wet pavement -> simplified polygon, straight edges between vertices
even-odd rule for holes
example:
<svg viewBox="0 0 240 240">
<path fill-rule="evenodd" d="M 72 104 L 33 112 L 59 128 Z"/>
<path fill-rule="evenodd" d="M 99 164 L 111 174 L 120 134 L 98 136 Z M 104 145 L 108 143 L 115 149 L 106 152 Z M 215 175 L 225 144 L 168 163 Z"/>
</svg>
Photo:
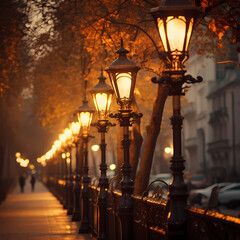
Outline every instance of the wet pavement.
<svg viewBox="0 0 240 240">
<path fill-rule="evenodd" d="M 35 191 L 31 193 L 30 177 L 26 182 L 24 193 L 20 193 L 20 188 L 18 185 L 15 189 L 0 206 L 0 240 L 89 240 L 91 239 L 88 234 L 78 234 L 79 222 L 71 222 L 71 216 L 66 216 L 66 210 L 64 210 L 59 202 L 48 190 L 41 182 L 37 181 L 35 187 Z"/>
</svg>

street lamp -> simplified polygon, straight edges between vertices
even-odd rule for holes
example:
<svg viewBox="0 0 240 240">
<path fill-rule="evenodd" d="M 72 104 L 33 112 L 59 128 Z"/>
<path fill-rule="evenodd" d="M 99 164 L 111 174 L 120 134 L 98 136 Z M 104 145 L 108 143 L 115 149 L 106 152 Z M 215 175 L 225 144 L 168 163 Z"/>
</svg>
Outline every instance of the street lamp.
<svg viewBox="0 0 240 240">
<path fill-rule="evenodd" d="M 73 197 L 74 195 L 73 186 L 74 188 L 73 182 L 74 178 L 72 168 L 72 158 L 71 154 L 72 146 L 74 143 L 76 146 L 76 141 L 78 141 L 78 137 L 80 129 L 80 125 L 79 122 L 70 121 L 69 124 L 69 128 L 71 131 L 71 144 L 68 145 L 70 154 L 69 159 L 70 159 L 69 166 L 69 177 L 68 194 L 68 200 L 69 204 L 68 208 L 67 215 L 72 215 L 74 210 L 74 201 Z"/>
<path fill-rule="evenodd" d="M 92 118 L 94 111 L 94 109 L 88 105 L 88 101 L 86 98 L 86 91 L 83 102 L 83 103 L 78 109 L 77 115 L 81 127 L 80 129 L 82 137 L 83 143 L 83 153 L 84 161 L 83 182 L 82 196 L 83 204 L 83 212 L 82 219 L 80 224 L 79 233 L 88 233 L 90 229 L 89 229 L 88 208 L 88 187 L 90 179 L 89 180 L 88 171 L 88 142 L 89 134 Z M 86 84 L 85 86 L 85 92 L 86 90 Z"/>
<path fill-rule="evenodd" d="M 98 78 L 99 82 L 92 88 L 91 92 L 98 115 L 98 122 L 92 125 L 97 127 L 98 130 L 101 134 L 101 141 L 100 145 L 101 151 L 101 162 L 100 167 L 101 175 L 99 181 L 100 192 L 98 196 L 98 201 L 99 213 L 100 217 L 99 220 L 100 224 L 99 225 L 98 240 L 106 239 L 106 216 L 107 200 L 106 202 L 107 193 L 106 189 L 108 189 L 108 179 L 106 175 L 107 168 L 106 159 L 106 151 L 105 134 L 108 130 L 108 126 L 114 126 L 108 120 L 109 111 L 113 92 L 112 88 L 105 82 L 106 78 L 103 76 L 103 72 L 101 70 L 101 76 Z"/>
<path fill-rule="evenodd" d="M 75 120 L 71 123 L 71 127 L 73 134 L 73 142 L 75 146 L 76 152 L 76 173 L 75 177 L 74 196 L 74 206 L 72 218 L 72 221 L 78 221 L 81 219 L 80 202 L 80 190 L 81 188 L 80 179 L 81 181 L 80 172 L 79 153 L 78 148 L 79 148 L 80 134 L 80 126 L 81 128 L 79 121 L 77 121 L 74 119 Z"/>
<path fill-rule="evenodd" d="M 129 148 L 130 144 L 129 133 L 129 126 L 131 126 L 132 120 L 140 117 L 143 115 L 132 112 L 131 108 L 131 104 L 133 100 L 133 96 L 136 79 L 136 75 L 140 68 L 136 66 L 134 62 L 128 59 L 126 55 L 129 51 L 123 47 L 123 42 L 121 39 L 121 48 L 117 52 L 119 55 L 118 59 L 113 62 L 106 70 L 109 75 L 117 100 L 117 103 L 121 106 L 117 114 L 110 114 L 110 117 L 117 118 L 123 128 L 123 134 L 122 145 L 124 152 L 124 162 L 121 169 L 123 176 L 121 183 L 122 199 L 119 208 L 119 215 L 121 222 L 122 240 L 128 240 L 133 239 L 133 210 L 132 205 L 133 205 L 131 197 L 133 193 L 133 182 L 130 176 L 131 172 L 131 166 L 129 162 Z"/>
<path fill-rule="evenodd" d="M 201 82 L 203 78 L 199 77 L 196 79 L 189 75 L 184 75 L 186 71 L 184 63 L 188 58 L 188 48 L 194 26 L 197 24 L 199 17 L 201 13 L 199 9 L 191 4 L 188 0 L 169 0 L 167 1 L 162 1 L 158 8 L 152 8 L 150 12 L 154 19 L 161 39 L 164 50 L 163 59 L 166 65 L 166 70 L 163 71 L 162 77 L 158 79 L 154 78 L 151 80 L 155 83 L 166 83 L 169 87 L 170 93 L 173 97 L 173 115 L 171 118 L 171 123 L 173 130 L 173 155 L 170 168 L 172 171 L 173 179 L 169 187 L 170 208 L 168 216 L 168 239 L 186 239 L 186 220 L 185 207 L 187 203 L 188 191 L 183 178 L 184 163 L 185 161 L 182 156 L 181 135 L 182 122 L 180 96 L 184 95 L 183 90 L 183 84 Z"/>
</svg>

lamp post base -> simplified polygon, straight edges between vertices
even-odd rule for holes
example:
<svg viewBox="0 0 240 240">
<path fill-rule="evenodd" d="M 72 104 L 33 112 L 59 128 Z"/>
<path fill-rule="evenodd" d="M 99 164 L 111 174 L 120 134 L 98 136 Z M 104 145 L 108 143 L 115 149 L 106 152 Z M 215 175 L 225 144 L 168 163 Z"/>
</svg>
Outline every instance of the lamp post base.
<svg viewBox="0 0 240 240">
<path fill-rule="evenodd" d="M 88 221 L 82 221 L 79 229 L 79 233 L 89 233 L 90 231 L 89 225 Z"/>
<path fill-rule="evenodd" d="M 72 221 L 80 221 L 81 219 L 81 213 L 79 212 L 74 212 L 72 216 Z"/>
<path fill-rule="evenodd" d="M 68 208 L 67 215 L 72 215 L 73 213 L 73 207 L 69 207 L 71 208 Z"/>
</svg>

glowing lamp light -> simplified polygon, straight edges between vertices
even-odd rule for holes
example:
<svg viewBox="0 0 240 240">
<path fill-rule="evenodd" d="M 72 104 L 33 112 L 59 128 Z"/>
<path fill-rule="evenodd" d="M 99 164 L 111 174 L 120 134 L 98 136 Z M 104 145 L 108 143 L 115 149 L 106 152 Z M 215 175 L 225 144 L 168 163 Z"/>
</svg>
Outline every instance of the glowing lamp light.
<svg viewBox="0 0 240 240">
<path fill-rule="evenodd" d="M 189 44 L 192 34 L 193 29 L 201 12 L 198 8 L 194 6 L 187 0 L 170 0 L 166 1 L 162 1 L 159 7 L 151 9 L 150 13 L 151 13 L 153 17 L 158 30 L 165 53 L 164 60 L 168 68 L 172 70 L 181 70 L 184 68 L 183 64 L 188 58 L 188 50 Z"/>
<path fill-rule="evenodd" d="M 114 164 L 112 164 L 109 166 L 110 170 L 115 170 L 116 169 L 116 165 Z"/>
<path fill-rule="evenodd" d="M 123 46 L 123 42 L 121 39 L 121 48 L 115 53 L 119 53 L 119 58 L 113 62 L 112 63 L 106 70 L 108 74 L 113 88 L 117 99 L 118 104 L 121 106 L 121 109 L 129 109 L 131 105 L 133 98 L 134 91 L 136 80 L 136 75 L 140 68 L 137 66 L 135 64 L 132 60 L 128 59 L 126 55 L 126 54 L 130 52 L 123 47 Z"/>
<path fill-rule="evenodd" d="M 65 134 L 61 134 L 60 133 L 59 138 L 62 144 L 63 142 L 63 145 L 66 141 L 66 137 Z"/>
<path fill-rule="evenodd" d="M 57 148 L 58 150 L 61 146 L 61 141 L 60 140 L 56 140 L 54 143 L 54 144 Z"/>
<path fill-rule="evenodd" d="M 33 164 L 29 164 L 29 168 L 32 170 L 36 168 L 35 167 Z"/>
<path fill-rule="evenodd" d="M 64 130 L 64 134 L 66 138 L 66 140 L 67 140 L 71 139 L 72 135 L 72 133 L 71 129 L 67 128 Z"/>
<path fill-rule="evenodd" d="M 48 161 L 51 157 L 51 152 L 49 150 L 46 154 L 46 158 Z"/>
<path fill-rule="evenodd" d="M 21 156 L 20 152 L 16 152 L 15 155 L 16 158 L 20 158 Z"/>
<path fill-rule="evenodd" d="M 99 150 L 99 145 L 92 145 L 91 149 L 93 149 L 91 150 L 95 152 Z"/>
<path fill-rule="evenodd" d="M 66 158 L 67 156 L 69 159 L 70 155 L 70 152 L 67 152 L 66 154 Z"/>
<path fill-rule="evenodd" d="M 166 154 L 170 154 L 171 153 L 172 154 L 173 153 L 173 149 L 170 147 L 166 147 L 164 150 L 164 151 Z"/>
<path fill-rule="evenodd" d="M 78 135 L 80 131 L 80 123 L 78 122 L 71 122 L 70 124 L 70 128 L 72 132 L 73 137 L 74 136 L 78 136 Z"/>
<path fill-rule="evenodd" d="M 93 112 L 94 114 L 94 109 L 88 105 L 88 100 L 85 98 L 84 97 L 83 103 L 78 109 L 77 114 L 80 125 L 80 128 L 82 132 L 83 136 L 86 135 L 88 135 L 90 128 L 92 120 Z"/>
<path fill-rule="evenodd" d="M 66 158 L 66 154 L 64 153 L 62 153 L 62 158 L 65 159 Z"/>
<path fill-rule="evenodd" d="M 99 120 L 107 120 L 108 118 L 110 108 L 112 97 L 113 91 L 111 87 L 105 82 L 106 78 L 106 77 L 103 76 L 103 72 L 101 72 L 101 76 L 97 79 L 99 79 L 99 82 L 94 86 L 90 92 L 92 95 L 95 107 L 97 111 Z"/>
<path fill-rule="evenodd" d="M 71 160 L 70 158 L 67 158 L 66 161 L 68 164 L 72 161 Z"/>
</svg>

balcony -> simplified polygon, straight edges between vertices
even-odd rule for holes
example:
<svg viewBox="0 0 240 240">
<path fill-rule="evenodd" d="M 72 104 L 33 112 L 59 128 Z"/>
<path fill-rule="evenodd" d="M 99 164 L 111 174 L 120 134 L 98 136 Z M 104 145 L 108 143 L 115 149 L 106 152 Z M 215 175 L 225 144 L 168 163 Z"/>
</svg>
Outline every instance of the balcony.
<svg viewBox="0 0 240 240">
<path fill-rule="evenodd" d="M 213 125 L 214 124 L 220 120 L 222 118 L 226 118 L 228 117 L 227 108 L 225 107 L 223 107 L 211 113 L 210 116 L 209 124 Z"/>
</svg>

